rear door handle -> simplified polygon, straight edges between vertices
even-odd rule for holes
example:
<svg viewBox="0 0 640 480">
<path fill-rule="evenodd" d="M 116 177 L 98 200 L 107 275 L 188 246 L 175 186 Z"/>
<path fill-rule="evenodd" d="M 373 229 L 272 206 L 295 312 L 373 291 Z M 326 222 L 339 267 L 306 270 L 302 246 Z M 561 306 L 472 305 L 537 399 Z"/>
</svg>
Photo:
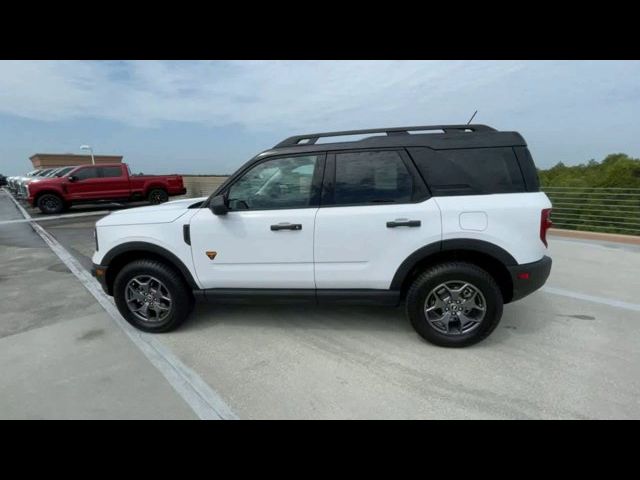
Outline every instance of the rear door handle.
<svg viewBox="0 0 640 480">
<path fill-rule="evenodd" d="M 286 230 L 293 230 L 295 231 L 303 229 L 301 224 L 281 223 L 280 223 L 275 225 L 271 225 L 270 229 L 273 231 Z"/>
<path fill-rule="evenodd" d="M 406 227 L 420 227 L 421 225 L 421 221 L 419 220 L 410 220 L 398 219 L 394 221 L 390 221 L 386 223 L 387 228 Z"/>
</svg>

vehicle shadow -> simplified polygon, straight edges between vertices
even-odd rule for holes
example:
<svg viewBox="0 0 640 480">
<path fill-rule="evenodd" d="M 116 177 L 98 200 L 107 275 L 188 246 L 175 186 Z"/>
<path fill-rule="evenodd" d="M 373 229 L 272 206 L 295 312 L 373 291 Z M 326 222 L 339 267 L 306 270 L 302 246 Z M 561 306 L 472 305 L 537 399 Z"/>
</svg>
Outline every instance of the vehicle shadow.
<svg viewBox="0 0 640 480">
<path fill-rule="evenodd" d="M 406 316 L 403 306 L 395 307 L 336 305 L 293 304 L 289 305 L 259 304 L 221 304 L 197 302 L 192 314 L 180 330 L 192 332 L 204 331 L 226 325 L 251 329 L 269 330 L 288 329 L 319 330 L 341 332 L 352 332 L 357 331 L 373 333 L 396 334 L 426 342 L 417 335 Z M 488 346 L 508 342 L 510 337 L 532 334 L 548 327 L 554 316 L 552 312 L 541 310 L 533 310 L 518 302 L 506 306 L 500 323 L 494 332 L 476 346 Z"/>
<path fill-rule="evenodd" d="M 190 331 L 205 330 L 223 324 L 253 328 L 284 329 L 297 328 L 345 331 L 343 330 L 394 331 L 412 332 L 412 328 L 404 313 L 404 309 L 399 307 L 356 306 L 299 304 L 284 305 L 272 304 L 217 304 L 198 301 L 192 314 L 181 328 Z"/>
</svg>

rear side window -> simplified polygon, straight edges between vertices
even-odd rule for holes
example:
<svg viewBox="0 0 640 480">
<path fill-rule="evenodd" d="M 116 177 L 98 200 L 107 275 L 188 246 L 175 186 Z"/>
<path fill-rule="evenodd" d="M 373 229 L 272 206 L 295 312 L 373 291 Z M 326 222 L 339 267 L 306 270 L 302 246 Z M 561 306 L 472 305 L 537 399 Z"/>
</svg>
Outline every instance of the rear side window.
<svg viewBox="0 0 640 480">
<path fill-rule="evenodd" d="M 79 179 L 77 180 L 83 180 L 91 178 L 97 178 L 98 176 L 98 169 L 95 167 L 86 167 L 88 168 L 83 168 L 76 171 L 75 171 L 73 175 Z"/>
<path fill-rule="evenodd" d="M 429 186 L 433 195 L 437 196 L 506 193 L 522 192 L 526 191 L 524 180 L 515 153 L 511 147 L 496 148 L 435 150 L 427 148 L 410 148 L 409 151 L 422 175 Z"/>
<path fill-rule="evenodd" d="M 122 176 L 122 169 L 119 167 L 99 167 L 99 171 L 101 172 L 101 176 L 104 177 L 118 177 Z"/>
<path fill-rule="evenodd" d="M 413 178 L 407 169 L 399 153 L 395 151 L 369 151 L 336 154 L 334 204 L 339 205 L 370 204 L 385 203 L 407 203 L 411 201 L 413 193 Z"/>
</svg>

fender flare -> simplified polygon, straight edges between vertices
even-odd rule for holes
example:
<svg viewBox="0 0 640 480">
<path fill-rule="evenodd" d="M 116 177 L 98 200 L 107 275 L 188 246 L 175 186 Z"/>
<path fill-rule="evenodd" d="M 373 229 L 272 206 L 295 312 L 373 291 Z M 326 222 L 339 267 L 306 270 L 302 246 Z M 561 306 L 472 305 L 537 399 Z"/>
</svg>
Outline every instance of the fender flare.
<svg viewBox="0 0 640 480">
<path fill-rule="evenodd" d="M 138 241 L 124 243 L 116 246 L 107 252 L 104 256 L 101 262 L 101 266 L 108 267 L 115 258 L 125 253 L 135 251 L 149 252 L 161 257 L 173 266 L 179 270 L 191 288 L 196 289 L 200 288 L 195 281 L 193 276 L 187 267 L 175 254 L 164 248 L 151 243 Z"/>
<path fill-rule="evenodd" d="M 150 191 L 154 189 L 159 189 L 163 190 L 168 193 L 169 191 L 169 187 L 167 184 L 157 183 L 151 183 L 149 184 L 144 186 L 143 189 L 143 197 L 147 197 Z"/>
<path fill-rule="evenodd" d="M 48 194 L 52 194 L 57 196 L 61 198 L 63 202 L 69 202 L 65 197 L 65 192 L 61 189 L 49 187 L 44 187 L 46 188 L 39 189 L 34 192 L 30 190 L 30 195 L 33 199 L 33 206 L 37 206 L 37 202 L 39 198 L 43 195 Z"/>
<path fill-rule="evenodd" d="M 450 239 L 432 243 L 422 247 L 414 252 L 405 259 L 397 269 L 390 286 L 390 290 L 400 290 L 407 276 L 411 271 L 419 262 L 432 255 L 443 252 L 463 251 L 480 253 L 491 257 L 503 264 L 506 267 L 518 264 L 514 257 L 504 249 L 492 243 L 483 240 L 460 238 L 462 239 Z"/>
</svg>

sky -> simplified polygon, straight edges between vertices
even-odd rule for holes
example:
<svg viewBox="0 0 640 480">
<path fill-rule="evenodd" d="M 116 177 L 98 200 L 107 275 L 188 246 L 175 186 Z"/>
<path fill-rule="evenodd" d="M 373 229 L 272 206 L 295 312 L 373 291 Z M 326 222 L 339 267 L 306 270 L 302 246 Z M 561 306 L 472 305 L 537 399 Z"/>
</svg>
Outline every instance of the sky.
<svg viewBox="0 0 640 480">
<path fill-rule="evenodd" d="M 324 131 L 416 125 L 464 123 L 478 110 L 474 123 L 484 123 L 500 130 L 518 131 L 525 137 L 538 168 L 547 168 L 559 162 L 575 164 L 604 158 L 607 154 L 621 152 L 640 158 L 640 61 L 0 61 L 0 174 L 15 175 L 31 170 L 30 156 L 36 153 L 83 153 L 78 146 L 89 143 L 97 154 L 121 154 L 134 172 L 157 173 L 229 174 L 250 158 L 291 135 Z"/>
</svg>

